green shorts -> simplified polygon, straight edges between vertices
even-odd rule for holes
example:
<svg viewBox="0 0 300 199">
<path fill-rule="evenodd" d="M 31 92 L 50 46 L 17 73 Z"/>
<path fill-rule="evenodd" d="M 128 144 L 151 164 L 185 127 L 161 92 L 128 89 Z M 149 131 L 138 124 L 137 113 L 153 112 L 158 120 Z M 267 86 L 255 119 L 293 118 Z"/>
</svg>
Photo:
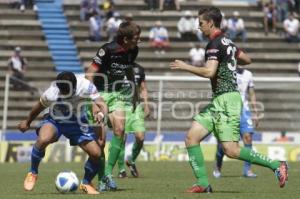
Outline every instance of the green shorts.
<svg viewBox="0 0 300 199">
<path fill-rule="evenodd" d="M 109 112 L 110 113 L 117 110 L 125 110 L 125 104 L 123 95 L 118 92 L 100 92 L 100 94 L 106 104 L 107 104 Z M 94 118 L 92 112 L 92 105 L 90 104 L 87 109 L 87 115 L 89 123 L 89 124 L 93 124 L 95 123 Z"/>
<path fill-rule="evenodd" d="M 108 107 L 110 113 L 117 110 L 125 110 L 124 96 L 119 92 L 100 92 L 101 97 L 103 98 Z"/>
<path fill-rule="evenodd" d="M 218 141 L 240 141 L 240 118 L 242 107 L 242 102 L 240 94 L 237 92 L 228 92 L 230 93 L 225 93 L 221 95 L 214 98 L 211 103 L 202 110 L 199 114 L 194 117 L 194 120 L 204 126 L 209 132 L 213 132 Z"/>
<path fill-rule="evenodd" d="M 142 105 L 139 105 L 135 108 L 137 109 L 133 112 L 132 111 L 132 106 L 130 106 L 126 107 L 126 114 L 125 129 L 125 133 L 134 133 L 138 132 L 143 133 L 147 130 L 145 128 L 144 111 Z"/>
</svg>

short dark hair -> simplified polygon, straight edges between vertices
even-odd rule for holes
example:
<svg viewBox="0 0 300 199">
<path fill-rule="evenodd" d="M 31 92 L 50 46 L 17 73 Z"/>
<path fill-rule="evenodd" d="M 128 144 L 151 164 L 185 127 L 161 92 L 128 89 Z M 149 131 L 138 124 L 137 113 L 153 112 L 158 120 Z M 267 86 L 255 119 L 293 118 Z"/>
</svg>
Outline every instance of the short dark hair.
<svg viewBox="0 0 300 199">
<path fill-rule="evenodd" d="M 61 93 L 66 94 L 71 94 L 76 90 L 77 80 L 75 75 L 74 74 L 74 73 L 68 71 L 64 71 L 64 72 L 59 73 L 56 78 L 56 84 L 59 89 Z"/>
<path fill-rule="evenodd" d="M 220 26 L 222 19 L 222 15 L 220 9 L 216 7 L 212 6 L 211 7 L 205 8 L 201 8 L 198 13 L 199 17 L 201 15 L 203 15 L 203 19 L 207 21 L 212 20 L 214 24 L 215 27 L 220 28 Z"/>
<path fill-rule="evenodd" d="M 117 39 L 118 43 L 123 43 L 123 39 L 126 37 L 130 40 L 131 38 L 132 40 L 134 36 L 141 33 L 141 29 L 140 26 L 135 23 L 131 21 L 126 21 L 121 23 L 117 32 Z"/>
</svg>

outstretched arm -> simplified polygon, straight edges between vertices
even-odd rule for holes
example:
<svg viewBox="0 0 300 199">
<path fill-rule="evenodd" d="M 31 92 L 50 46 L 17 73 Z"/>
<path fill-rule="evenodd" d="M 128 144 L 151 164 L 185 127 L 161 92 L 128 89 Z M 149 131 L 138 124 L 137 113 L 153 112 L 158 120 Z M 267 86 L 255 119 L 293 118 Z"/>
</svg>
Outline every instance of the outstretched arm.
<svg viewBox="0 0 300 199">
<path fill-rule="evenodd" d="M 237 63 L 239 65 L 248 65 L 252 63 L 252 61 L 250 57 L 245 53 L 242 51 L 241 50 L 238 56 Z"/>
<path fill-rule="evenodd" d="M 170 66 L 172 70 L 181 70 L 189 72 L 199 76 L 207 78 L 211 78 L 214 77 L 218 66 L 218 61 L 214 60 L 210 60 L 206 61 L 205 66 L 206 67 L 198 67 L 187 64 L 184 62 L 180 60 L 175 60 L 175 61 L 170 63 Z"/>
<path fill-rule="evenodd" d="M 33 108 L 31 110 L 26 120 L 24 120 L 18 125 L 18 129 L 22 132 L 23 132 L 27 131 L 30 127 L 32 121 L 46 108 L 40 101 L 39 102 L 35 104 Z"/>
<path fill-rule="evenodd" d="M 255 105 L 257 105 L 255 92 L 254 87 L 250 87 L 252 88 L 249 88 L 249 94 L 250 100 L 252 107 L 254 115 L 253 116 L 253 120 L 255 127 L 257 127 L 259 123 L 258 116 L 257 106 Z"/>
</svg>

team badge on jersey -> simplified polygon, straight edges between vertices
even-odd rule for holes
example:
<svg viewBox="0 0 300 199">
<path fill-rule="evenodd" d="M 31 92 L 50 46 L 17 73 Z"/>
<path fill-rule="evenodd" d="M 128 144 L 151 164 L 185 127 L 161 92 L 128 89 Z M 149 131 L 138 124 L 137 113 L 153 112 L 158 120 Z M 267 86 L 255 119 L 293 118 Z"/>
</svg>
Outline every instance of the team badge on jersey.
<svg viewBox="0 0 300 199">
<path fill-rule="evenodd" d="M 101 57 L 105 55 L 105 51 L 101 48 L 98 53 L 99 56 Z"/>
</svg>

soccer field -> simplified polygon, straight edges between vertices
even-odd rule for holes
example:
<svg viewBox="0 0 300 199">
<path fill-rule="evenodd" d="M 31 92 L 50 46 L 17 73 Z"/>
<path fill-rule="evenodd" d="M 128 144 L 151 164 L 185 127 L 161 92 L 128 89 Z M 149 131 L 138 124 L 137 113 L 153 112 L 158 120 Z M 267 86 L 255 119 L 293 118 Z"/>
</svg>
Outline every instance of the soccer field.
<svg viewBox="0 0 300 199">
<path fill-rule="evenodd" d="M 49 163 L 41 165 L 39 179 L 34 191 L 30 192 L 23 191 L 23 181 L 29 164 L 0 164 L 0 199 L 56 199 L 60 198 L 69 199 L 98 197 L 104 199 L 108 198 L 119 199 L 171 199 L 194 198 L 207 198 L 234 199 L 232 198 L 251 199 L 292 199 L 300 198 L 300 170 L 299 163 L 290 163 L 289 182 L 285 188 L 280 189 L 273 173 L 268 169 L 255 166 L 252 168 L 258 175 L 258 179 L 246 179 L 241 176 L 242 162 L 233 161 L 224 163 L 223 177 L 215 180 L 212 176 L 212 172 L 213 162 L 207 162 L 206 164 L 210 180 L 214 193 L 210 194 L 192 194 L 184 193 L 185 189 L 190 187 L 194 183 L 194 178 L 191 170 L 187 162 L 139 162 L 138 164 L 141 175 L 138 179 L 133 178 L 121 179 L 116 179 L 119 189 L 118 191 L 105 193 L 95 196 L 90 196 L 82 194 L 78 191 L 73 194 L 61 194 L 56 191 L 54 183 L 54 179 L 58 172 L 66 169 L 75 171 L 80 178 L 82 177 L 82 168 L 83 164 L 71 163 Z"/>
</svg>

